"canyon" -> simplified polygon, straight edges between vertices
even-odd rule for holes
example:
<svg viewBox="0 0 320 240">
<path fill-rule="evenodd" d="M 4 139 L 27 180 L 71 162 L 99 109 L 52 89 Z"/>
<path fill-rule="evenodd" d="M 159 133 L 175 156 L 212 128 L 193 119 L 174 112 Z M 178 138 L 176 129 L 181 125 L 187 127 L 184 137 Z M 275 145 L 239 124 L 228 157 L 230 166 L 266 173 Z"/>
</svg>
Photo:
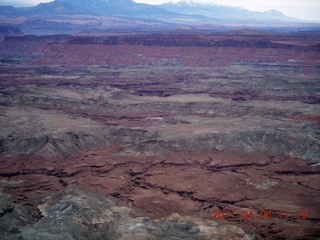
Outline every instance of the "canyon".
<svg viewBox="0 0 320 240">
<path fill-rule="evenodd" d="M 213 33 L 208 31 L 180 31 L 174 32 L 119 32 L 64 34 L 45 36 L 7 36 L 0 44 L 0 185 L 0 231 L 4 239 L 243 239 L 318 239 L 320 235 L 319 205 L 320 155 L 320 80 L 320 41 L 317 33 L 281 34 L 242 30 L 238 32 Z"/>
</svg>

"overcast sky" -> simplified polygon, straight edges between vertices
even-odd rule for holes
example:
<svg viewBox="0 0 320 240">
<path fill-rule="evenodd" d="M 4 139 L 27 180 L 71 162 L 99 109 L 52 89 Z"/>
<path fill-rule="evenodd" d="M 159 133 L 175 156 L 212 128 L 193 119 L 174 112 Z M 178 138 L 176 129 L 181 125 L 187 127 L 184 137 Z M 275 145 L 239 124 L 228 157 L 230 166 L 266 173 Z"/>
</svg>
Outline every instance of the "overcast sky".
<svg viewBox="0 0 320 240">
<path fill-rule="evenodd" d="M 320 0 L 198 0 L 201 2 L 210 2 L 222 5 L 231 6 L 242 7 L 249 10 L 260 11 L 267 11 L 273 9 L 280 11 L 288 16 L 304 19 L 316 20 L 320 20 Z M 0 4 L 6 3 L 12 3 L 9 5 L 15 5 L 15 3 L 21 3 L 25 5 L 35 5 L 41 2 L 49 2 L 53 0 L 0 0 Z M 135 2 L 153 4 L 158 4 L 171 1 L 169 0 L 134 0 Z M 180 0 L 170 0 L 173 2 L 177 2 Z"/>
</svg>

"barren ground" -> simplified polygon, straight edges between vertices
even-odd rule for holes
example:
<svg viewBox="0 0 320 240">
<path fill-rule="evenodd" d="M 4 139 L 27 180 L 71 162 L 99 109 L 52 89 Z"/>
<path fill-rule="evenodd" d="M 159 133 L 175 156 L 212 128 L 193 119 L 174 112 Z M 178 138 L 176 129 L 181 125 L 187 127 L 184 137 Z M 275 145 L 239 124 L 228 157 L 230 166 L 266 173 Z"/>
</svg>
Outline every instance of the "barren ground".
<svg viewBox="0 0 320 240">
<path fill-rule="evenodd" d="M 137 221 L 131 224 L 146 224 L 132 218 L 144 216 L 161 222 L 151 226 L 158 229 L 179 214 L 181 222 L 191 222 L 208 227 L 210 222 L 220 225 L 220 231 L 201 236 L 198 239 L 226 238 L 243 239 L 317 239 L 320 235 L 319 206 L 320 202 L 320 160 L 319 127 L 320 119 L 319 42 L 312 38 L 273 36 L 238 37 L 235 42 L 226 36 L 215 38 L 206 35 L 186 46 L 180 37 L 167 36 L 168 42 L 155 37 L 125 38 L 115 45 L 83 42 L 82 38 L 70 43 L 62 38 L 53 43 L 44 38 L 35 45 L 33 40 L 23 38 L 1 42 L 0 88 L 0 170 L 2 194 L 10 194 L 15 208 L 24 207 L 33 213 L 33 220 L 15 227 L 19 229 L 47 217 L 38 207 L 46 201 L 53 206 L 58 195 L 49 195 L 61 190 L 78 188 L 122 201 L 136 211 L 136 216 L 118 218 L 122 221 Z M 190 232 L 178 235 L 166 235 L 169 239 L 184 238 L 195 239 L 190 226 L 183 226 Z M 227 213 L 228 217 L 213 219 L 215 209 Z M 95 228 L 102 230 L 101 224 L 109 221 L 100 219 Z M 4 206 L 0 218 L 6 215 L 10 208 Z M 270 211 L 271 219 L 264 219 L 265 211 Z M 71 190 L 82 196 L 90 193 Z M 19 236 L 11 228 L 12 232 L 8 236 Z M 159 235 L 155 235 L 152 239 L 165 239 Z M 24 229 L 23 236 L 30 236 Z M 213 42 L 212 46 L 201 46 Z M 140 44 L 144 39 L 148 44 Z"/>
</svg>

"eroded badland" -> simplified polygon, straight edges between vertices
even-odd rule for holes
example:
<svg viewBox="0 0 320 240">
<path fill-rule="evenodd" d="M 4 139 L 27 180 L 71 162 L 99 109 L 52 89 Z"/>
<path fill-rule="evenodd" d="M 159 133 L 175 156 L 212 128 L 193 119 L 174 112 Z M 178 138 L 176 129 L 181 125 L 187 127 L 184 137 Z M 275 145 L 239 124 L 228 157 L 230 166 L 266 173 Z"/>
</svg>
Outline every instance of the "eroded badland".
<svg viewBox="0 0 320 240">
<path fill-rule="evenodd" d="M 0 204 L 1 233 L 4 239 L 115 239 L 317 239 L 320 235 L 320 164 L 320 127 L 320 80 L 320 39 L 313 35 L 241 34 L 237 35 L 201 33 L 124 34 L 109 36 L 75 36 L 68 35 L 7 37 L 0 45 L 0 172 L 1 200 Z M 215 210 L 230 214 L 213 220 Z M 273 215 L 268 219 L 262 210 Z"/>
</svg>

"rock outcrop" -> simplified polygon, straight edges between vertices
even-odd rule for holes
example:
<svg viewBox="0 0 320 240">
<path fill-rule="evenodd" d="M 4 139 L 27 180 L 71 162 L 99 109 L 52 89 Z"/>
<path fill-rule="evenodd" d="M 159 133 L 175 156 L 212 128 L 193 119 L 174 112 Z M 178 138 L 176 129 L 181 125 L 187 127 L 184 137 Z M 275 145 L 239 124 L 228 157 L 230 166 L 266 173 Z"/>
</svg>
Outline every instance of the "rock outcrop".
<svg viewBox="0 0 320 240">
<path fill-rule="evenodd" d="M 241 228 L 230 225 L 225 225 L 221 226 L 216 222 L 193 217 L 183 217 L 178 214 L 174 214 L 167 218 L 156 220 L 141 216 L 141 212 L 108 198 L 86 191 L 68 188 L 48 196 L 45 200 L 38 208 L 41 217 L 41 221 L 35 222 L 35 219 L 27 215 L 28 208 L 11 203 L 10 200 L 6 199 L 7 195 L 0 195 L 2 202 L 0 217 L 0 232 L 2 235 L 2 239 L 50 239 L 54 240 L 59 239 L 145 239 L 228 239 L 233 238 L 245 240 L 253 239 L 253 236 L 246 234 Z M 12 204 L 5 207 L 4 204 Z"/>
</svg>

